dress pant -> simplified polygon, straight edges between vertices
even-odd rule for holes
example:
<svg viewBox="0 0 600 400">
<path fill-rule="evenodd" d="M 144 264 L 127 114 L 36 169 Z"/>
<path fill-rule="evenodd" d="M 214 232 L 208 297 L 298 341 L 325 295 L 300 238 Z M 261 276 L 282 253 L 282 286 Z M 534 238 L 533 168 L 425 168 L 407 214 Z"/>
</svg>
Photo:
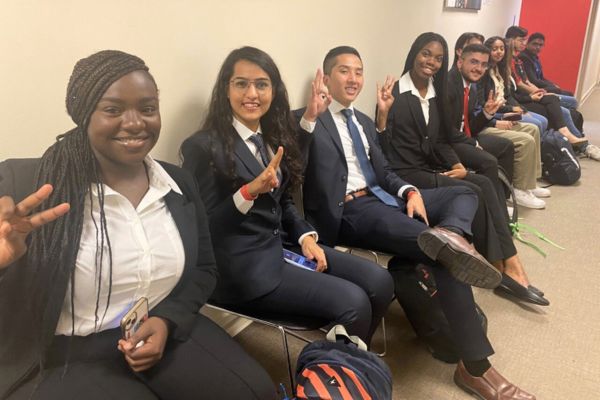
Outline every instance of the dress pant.
<svg viewBox="0 0 600 400">
<path fill-rule="evenodd" d="M 216 399 L 276 399 L 276 390 L 266 371 L 253 359 L 224 331 L 209 319 L 199 313 L 189 339 L 183 342 L 168 340 L 162 358 L 155 366 L 141 373 L 133 373 L 121 352 L 117 350 L 117 342 L 121 335 L 119 328 L 83 337 L 56 336 L 48 355 L 48 365 L 40 382 L 35 377 L 9 396 L 9 400 L 33 399 L 38 400 L 68 400 L 73 399 L 102 400 L 106 399 L 125 400 Z"/>
<path fill-rule="evenodd" d="M 523 190 L 530 190 L 535 188 L 537 179 L 541 177 L 541 151 L 540 132 L 536 125 L 524 123 L 518 123 L 509 130 L 504 130 L 490 127 L 480 131 L 479 138 L 487 135 L 503 137 L 510 140 L 514 146 L 514 165 L 513 184 L 515 188 Z"/>
<path fill-rule="evenodd" d="M 441 307 L 448 322 L 462 359 L 470 361 L 480 360 L 493 354 L 493 350 L 483 330 L 475 309 L 475 305 L 471 287 L 454 279 L 446 269 L 438 263 L 428 258 L 418 247 L 417 236 L 429 227 L 419 220 L 406 216 L 406 206 L 403 200 L 399 200 L 400 207 L 388 207 L 373 195 L 367 195 L 345 203 L 340 230 L 340 242 L 352 246 L 357 246 L 391 253 L 406 261 L 433 266 Z M 421 191 L 427 211 L 427 215 L 431 226 L 436 225 L 457 228 L 471 235 L 470 226 L 477 203 L 476 195 L 466 187 L 448 187 L 434 190 L 425 189 Z"/>
<path fill-rule="evenodd" d="M 478 202 L 477 209 L 472 223 L 473 243 L 476 249 L 489 261 L 499 261 L 517 254 L 508 225 L 508 215 L 503 196 L 498 194 L 497 190 L 489 179 L 484 175 L 470 173 L 463 179 L 451 178 L 440 174 L 427 171 L 417 171 L 412 173 L 400 175 L 406 181 L 420 188 L 425 188 L 429 189 L 456 186 L 467 187 L 476 193 Z M 471 146 L 470 147 L 476 155 L 486 154 L 486 152 Z"/>
<path fill-rule="evenodd" d="M 357 335 L 368 345 L 373 335 L 393 298 L 393 280 L 388 271 L 377 264 L 359 257 L 335 250 L 326 246 L 321 246 L 325 253 L 328 269 L 323 273 L 315 272 L 297 267 L 282 261 L 283 272 L 281 282 L 277 288 L 266 295 L 242 304 L 236 304 L 236 310 L 261 311 L 273 313 L 281 313 L 329 320 L 331 325 L 342 324 L 351 335 Z M 295 252 L 301 254 L 299 247 L 290 249 Z"/>
</svg>

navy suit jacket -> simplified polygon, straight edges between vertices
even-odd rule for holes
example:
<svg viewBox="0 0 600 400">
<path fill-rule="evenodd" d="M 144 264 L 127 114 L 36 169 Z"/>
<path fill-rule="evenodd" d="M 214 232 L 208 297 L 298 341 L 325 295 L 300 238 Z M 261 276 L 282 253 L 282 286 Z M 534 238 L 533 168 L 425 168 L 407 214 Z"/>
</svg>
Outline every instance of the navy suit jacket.
<svg viewBox="0 0 600 400">
<path fill-rule="evenodd" d="M 308 221 L 317 228 L 321 241 L 330 246 L 337 245 L 346 192 L 348 168 L 340 137 L 331 113 L 329 109 L 318 117 L 314 131 L 309 134 L 302 130 L 298 131 L 300 135 L 310 135 L 309 151 L 305 174 L 303 189 L 304 212 Z M 375 172 L 378 184 L 387 192 L 396 196 L 401 187 L 410 184 L 403 180 L 391 170 L 384 156 L 380 147 L 374 123 L 369 117 L 355 109 L 355 114 L 358 121 L 362 126 L 370 147 L 369 158 Z M 298 119 L 302 117 L 304 109 L 294 111 Z"/>
<path fill-rule="evenodd" d="M 168 163 L 160 163 L 179 186 L 183 195 L 170 191 L 164 198 L 179 231 L 183 244 L 185 255 L 184 271 L 178 283 L 169 295 L 150 311 L 149 315 L 163 317 L 171 322 L 170 337 L 177 340 L 186 340 L 192 328 L 199 309 L 207 300 L 214 288 L 216 281 L 216 266 L 208 226 L 207 216 L 192 176 L 182 169 Z M 44 315 L 43 328 L 45 344 L 38 343 L 39 332 L 32 328 L 27 307 L 29 303 L 27 293 L 23 292 L 36 269 L 26 265 L 27 256 L 23 256 L 20 260 L 5 269 L 0 277 L 0 355 L 0 398 L 38 366 L 40 355 L 53 338 L 68 284 L 69 276 L 59 277 L 51 289 L 48 303 Z M 40 159 L 14 159 L 0 163 L 0 197 L 9 194 L 17 203 L 35 190 L 35 175 Z"/>
<path fill-rule="evenodd" d="M 264 169 L 236 132 L 233 146 L 234 168 L 238 179 L 232 179 L 223 174 L 229 167 L 229 162 L 226 158 L 222 136 L 214 132 L 199 132 L 186 139 L 181 148 L 184 159 L 183 166 L 195 175 L 199 185 L 201 195 L 207 208 L 220 277 L 212 298 L 218 303 L 238 303 L 254 299 L 270 292 L 280 284 L 283 265 L 283 245 L 297 246 L 299 237 L 307 232 L 314 231 L 313 227 L 302 218 L 295 206 L 292 198 L 286 189 L 290 178 L 283 160 L 280 165 L 283 175 L 283 181 L 277 189 L 272 192 L 259 195 L 251 209 L 245 214 L 241 213 L 234 204 L 233 196 L 240 187 L 256 178 Z"/>
<path fill-rule="evenodd" d="M 423 113 L 419 99 L 410 92 L 399 94 L 399 85 L 397 81 L 392 90 L 394 101 L 389 111 L 386 131 L 381 134 L 381 145 L 392 169 L 402 176 L 417 171 L 449 170 L 452 165 L 461 162 L 448 142 L 444 125 L 440 119 L 436 98 L 429 99 L 429 123 L 426 125 Z"/>
</svg>

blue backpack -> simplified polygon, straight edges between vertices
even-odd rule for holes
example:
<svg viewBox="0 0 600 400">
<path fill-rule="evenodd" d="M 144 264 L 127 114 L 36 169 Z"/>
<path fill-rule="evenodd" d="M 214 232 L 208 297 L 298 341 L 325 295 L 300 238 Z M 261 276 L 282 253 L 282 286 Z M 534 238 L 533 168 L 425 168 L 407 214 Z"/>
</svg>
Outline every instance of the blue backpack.
<svg viewBox="0 0 600 400">
<path fill-rule="evenodd" d="M 349 336 L 342 325 L 335 325 L 327 336 L 327 340 L 316 341 L 305 346 L 299 356 L 297 363 L 296 380 L 297 384 L 296 391 L 297 399 L 322 400 L 390 400 L 392 393 L 392 379 L 389 367 L 376 355 L 366 350 L 366 345 L 357 336 Z"/>
<path fill-rule="evenodd" d="M 558 132 L 550 129 L 543 134 L 541 140 L 542 178 L 552 184 L 567 185 L 572 185 L 580 179 L 581 175 L 581 168 L 574 151 L 571 145 L 565 137 Z"/>
</svg>

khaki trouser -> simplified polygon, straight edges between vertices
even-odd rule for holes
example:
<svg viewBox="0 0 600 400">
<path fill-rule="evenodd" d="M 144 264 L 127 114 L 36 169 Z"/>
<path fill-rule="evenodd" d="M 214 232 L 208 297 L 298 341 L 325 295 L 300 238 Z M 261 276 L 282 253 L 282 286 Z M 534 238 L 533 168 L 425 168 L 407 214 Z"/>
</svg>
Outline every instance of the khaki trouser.
<svg viewBox="0 0 600 400">
<path fill-rule="evenodd" d="M 480 135 L 484 134 L 497 136 L 501 136 L 508 139 L 514 144 L 515 152 L 514 163 L 513 186 L 518 189 L 525 190 L 530 190 L 536 188 L 536 179 L 541 177 L 541 154 L 540 133 L 538 128 L 534 124 L 526 123 L 516 123 L 511 130 L 504 130 L 490 127 L 481 131 Z"/>
</svg>

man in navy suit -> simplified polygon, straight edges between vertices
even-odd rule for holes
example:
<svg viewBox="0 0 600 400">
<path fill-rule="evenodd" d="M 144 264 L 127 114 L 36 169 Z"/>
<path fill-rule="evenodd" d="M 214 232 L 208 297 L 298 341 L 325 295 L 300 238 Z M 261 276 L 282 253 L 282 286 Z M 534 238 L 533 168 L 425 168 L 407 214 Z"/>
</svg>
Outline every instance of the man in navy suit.
<svg viewBox="0 0 600 400">
<path fill-rule="evenodd" d="M 312 85 L 312 96 L 306 108 L 297 112 L 301 126 L 311 136 L 303 189 L 305 213 L 308 221 L 320 232 L 321 240 L 328 245 L 344 244 L 384 251 L 397 255 L 391 263 L 392 268 L 399 258 L 433 267 L 441 306 L 450 326 L 461 360 L 455 374 L 455 381 L 462 387 L 491 399 L 503 384 L 513 386 L 514 399 L 532 399 L 528 395 L 508 382 L 495 371 L 486 358 L 494 353 L 477 317 L 473 295 L 469 284 L 489 288 L 498 284 L 497 271 L 486 262 L 463 237 L 470 237 L 472 220 L 477 206 L 476 195 L 467 187 L 450 187 L 420 191 L 400 178 L 390 170 L 379 145 L 377 135 L 385 129 L 388 110 L 393 102 L 391 91 L 394 81 L 390 76 L 382 87 L 378 87 L 377 103 L 378 107 L 377 128 L 371 119 L 352 106 L 363 86 L 363 65 L 358 50 L 342 45 L 331 50 L 324 59 L 322 80 L 318 74 Z M 490 387 L 490 382 L 496 382 L 497 387 Z"/>
</svg>

